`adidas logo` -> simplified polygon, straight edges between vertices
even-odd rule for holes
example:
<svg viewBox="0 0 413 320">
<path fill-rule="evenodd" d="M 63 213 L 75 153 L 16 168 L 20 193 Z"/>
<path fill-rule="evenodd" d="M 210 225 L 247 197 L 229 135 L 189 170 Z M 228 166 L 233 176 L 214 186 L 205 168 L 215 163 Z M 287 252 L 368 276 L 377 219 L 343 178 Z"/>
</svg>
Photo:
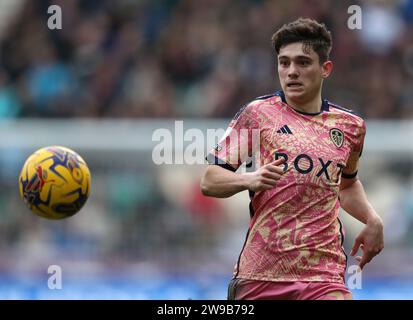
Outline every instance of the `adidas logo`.
<svg viewBox="0 0 413 320">
<path fill-rule="evenodd" d="M 293 134 L 289 127 L 286 125 L 285 125 L 282 127 L 278 130 L 277 129 L 277 133 L 289 134 Z"/>
</svg>

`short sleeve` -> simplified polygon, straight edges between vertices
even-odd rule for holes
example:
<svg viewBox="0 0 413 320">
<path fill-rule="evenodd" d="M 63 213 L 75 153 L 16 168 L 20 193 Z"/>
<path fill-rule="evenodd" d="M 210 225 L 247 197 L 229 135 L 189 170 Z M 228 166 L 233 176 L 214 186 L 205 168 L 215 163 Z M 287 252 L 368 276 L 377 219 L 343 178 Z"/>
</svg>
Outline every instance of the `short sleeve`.
<svg viewBox="0 0 413 320">
<path fill-rule="evenodd" d="M 362 154 L 363 149 L 366 130 L 365 122 L 366 121 L 362 120 L 362 124 L 358 129 L 356 135 L 355 140 L 352 144 L 352 149 L 351 149 L 349 157 L 347 161 L 346 166 L 343 170 L 342 177 L 349 179 L 354 178 L 358 172 L 359 160 Z"/>
<path fill-rule="evenodd" d="M 211 150 L 206 158 L 209 164 L 219 165 L 232 171 L 236 171 L 244 162 L 256 152 L 260 139 L 260 135 L 257 111 L 257 106 L 253 102 L 244 106 L 235 116 L 230 123 L 224 135 L 216 146 Z"/>
</svg>

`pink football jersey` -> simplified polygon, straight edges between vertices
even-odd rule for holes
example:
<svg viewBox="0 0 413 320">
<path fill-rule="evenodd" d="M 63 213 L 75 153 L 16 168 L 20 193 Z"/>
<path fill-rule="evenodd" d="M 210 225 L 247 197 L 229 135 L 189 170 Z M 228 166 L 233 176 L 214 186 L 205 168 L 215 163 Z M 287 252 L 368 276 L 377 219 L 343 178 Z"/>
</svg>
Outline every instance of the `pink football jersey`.
<svg viewBox="0 0 413 320">
<path fill-rule="evenodd" d="M 245 162 L 252 157 L 256 167 L 267 164 L 281 157 L 286 159 L 284 166 L 285 173 L 274 188 L 262 192 L 250 193 L 251 200 L 250 209 L 251 218 L 248 233 L 235 270 L 235 278 L 272 281 L 320 281 L 344 283 L 344 278 L 347 258 L 342 246 L 344 238 L 342 225 L 339 219 L 339 188 L 342 177 L 349 178 L 356 176 L 365 134 L 365 120 L 344 109 L 323 99 L 321 112 L 314 114 L 298 112 L 286 104 L 283 92 L 279 91 L 275 94 L 258 98 L 241 109 L 232 121 L 220 142 L 210 153 L 207 158 L 209 164 L 217 164 L 235 172 Z"/>
</svg>

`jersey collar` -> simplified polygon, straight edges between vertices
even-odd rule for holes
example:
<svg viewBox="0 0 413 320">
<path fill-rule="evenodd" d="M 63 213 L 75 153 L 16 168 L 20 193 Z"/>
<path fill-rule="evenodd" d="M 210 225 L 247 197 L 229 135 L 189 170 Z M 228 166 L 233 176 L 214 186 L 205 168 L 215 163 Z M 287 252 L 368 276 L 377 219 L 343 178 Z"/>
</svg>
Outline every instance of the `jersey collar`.
<svg viewBox="0 0 413 320">
<path fill-rule="evenodd" d="M 326 99 L 322 99 L 321 111 L 316 113 L 308 113 L 297 110 L 293 108 L 294 110 L 295 111 L 301 114 L 305 115 L 309 115 L 314 116 L 319 114 L 323 112 L 324 111 L 328 111 L 329 109 L 329 104 L 327 100 Z M 284 103 L 288 105 L 286 101 L 285 95 L 283 91 L 281 89 L 274 94 L 280 97 Z"/>
</svg>

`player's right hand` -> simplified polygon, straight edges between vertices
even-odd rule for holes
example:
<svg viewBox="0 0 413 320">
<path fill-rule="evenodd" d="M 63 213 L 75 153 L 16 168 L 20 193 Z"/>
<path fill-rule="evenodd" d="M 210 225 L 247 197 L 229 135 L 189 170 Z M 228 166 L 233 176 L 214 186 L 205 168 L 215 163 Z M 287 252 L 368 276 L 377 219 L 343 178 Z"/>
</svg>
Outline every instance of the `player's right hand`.
<svg viewBox="0 0 413 320">
<path fill-rule="evenodd" d="M 270 163 L 263 166 L 254 172 L 245 174 L 248 180 L 248 190 L 255 192 L 268 190 L 276 186 L 276 185 L 285 172 L 284 169 L 284 162 L 286 161 L 284 157 L 282 157 Z"/>
</svg>

